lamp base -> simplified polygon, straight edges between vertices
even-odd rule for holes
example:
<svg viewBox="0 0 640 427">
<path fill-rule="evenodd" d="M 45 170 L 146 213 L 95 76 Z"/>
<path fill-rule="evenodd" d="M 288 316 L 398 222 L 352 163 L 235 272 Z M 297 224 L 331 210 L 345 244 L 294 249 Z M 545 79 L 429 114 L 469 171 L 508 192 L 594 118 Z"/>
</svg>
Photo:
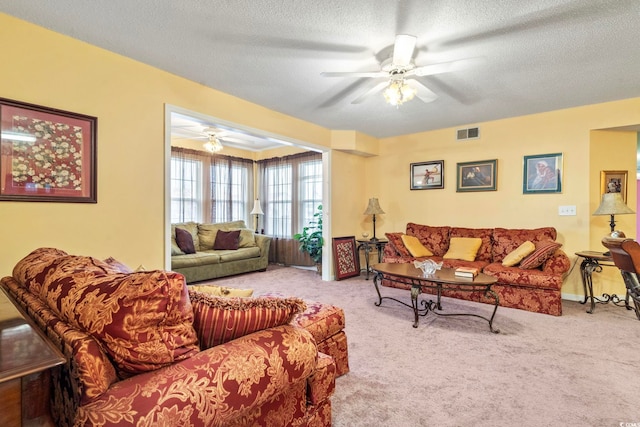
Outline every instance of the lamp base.
<svg viewBox="0 0 640 427">
<path fill-rule="evenodd" d="M 609 235 L 609 237 L 614 238 L 624 238 L 626 237 L 625 233 L 619 230 L 613 230 Z"/>
<path fill-rule="evenodd" d="M 379 239 L 375 237 L 371 237 L 373 238 L 369 239 L 370 242 L 378 242 L 379 240 Z"/>
</svg>

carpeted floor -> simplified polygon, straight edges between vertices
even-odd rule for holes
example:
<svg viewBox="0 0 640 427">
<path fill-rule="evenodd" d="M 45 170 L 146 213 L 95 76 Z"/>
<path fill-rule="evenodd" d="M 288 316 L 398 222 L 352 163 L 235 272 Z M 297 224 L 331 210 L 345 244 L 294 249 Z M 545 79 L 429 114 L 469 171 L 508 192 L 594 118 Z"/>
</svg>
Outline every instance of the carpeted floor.
<svg viewBox="0 0 640 427">
<path fill-rule="evenodd" d="M 272 292 L 338 305 L 345 311 L 351 373 L 337 379 L 336 390 L 333 399 L 333 426 L 536 426 L 640 426 L 640 370 L 638 366 L 640 339 L 640 324 L 633 312 L 610 304 L 597 306 L 593 314 L 585 313 L 586 307 L 576 302 L 563 301 L 563 316 L 557 317 L 499 307 L 494 323 L 500 334 L 491 334 L 486 321 L 472 317 L 421 317 L 419 327 L 413 329 L 411 308 L 386 300 L 380 308 L 373 305 L 377 298 L 372 281 L 361 276 L 341 281 L 325 282 L 313 271 L 270 265 L 267 272 L 248 274 L 216 280 L 214 284 L 240 288 L 254 288 L 255 295 Z M 469 311 L 488 316 L 492 306 L 445 298 L 442 307 L 448 311 Z M 382 294 L 409 301 L 409 291 L 383 287 Z"/>
</svg>

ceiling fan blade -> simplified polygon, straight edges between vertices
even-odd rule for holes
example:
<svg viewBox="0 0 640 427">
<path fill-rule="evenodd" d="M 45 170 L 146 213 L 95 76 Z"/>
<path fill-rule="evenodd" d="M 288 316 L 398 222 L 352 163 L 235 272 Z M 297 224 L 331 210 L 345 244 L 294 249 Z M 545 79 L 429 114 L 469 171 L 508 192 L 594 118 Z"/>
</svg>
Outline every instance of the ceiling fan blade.
<svg viewBox="0 0 640 427">
<path fill-rule="evenodd" d="M 406 73 L 408 75 L 422 76 L 426 76 L 456 71 L 469 67 L 472 63 L 480 60 L 480 58 L 468 58 L 454 61 L 446 62 L 417 67 L 415 69 L 411 70 Z"/>
<path fill-rule="evenodd" d="M 377 84 L 356 98 L 350 103 L 353 104 L 359 104 L 366 100 L 369 97 L 383 90 L 383 89 L 390 83 L 386 81 Z"/>
<path fill-rule="evenodd" d="M 412 88 L 416 90 L 416 97 L 425 103 L 429 103 L 433 101 L 439 97 L 436 94 L 421 83 L 416 80 L 412 79 L 408 79 L 404 81 Z"/>
<path fill-rule="evenodd" d="M 393 55 L 393 65 L 397 67 L 403 67 L 408 66 L 411 62 L 416 43 L 417 38 L 415 36 L 407 35 L 397 35 L 395 41 Z"/>
<path fill-rule="evenodd" d="M 366 77 L 370 77 L 374 78 L 379 77 L 387 77 L 389 73 L 382 71 L 376 71 L 374 72 L 322 72 L 321 75 L 327 77 L 359 77 L 357 78 Z"/>
</svg>

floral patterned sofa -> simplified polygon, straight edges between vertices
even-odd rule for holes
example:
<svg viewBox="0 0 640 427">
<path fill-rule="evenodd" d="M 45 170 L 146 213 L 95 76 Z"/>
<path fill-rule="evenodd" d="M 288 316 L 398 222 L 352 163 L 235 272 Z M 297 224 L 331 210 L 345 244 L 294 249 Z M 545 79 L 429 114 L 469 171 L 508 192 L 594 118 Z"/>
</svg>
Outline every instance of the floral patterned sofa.
<svg viewBox="0 0 640 427">
<path fill-rule="evenodd" d="M 168 271 L 133 272 L 113 259 L 102 261 L 95 258 L 69 255 L 59 249 L 39 248 L 18 262 L 11 276 L 2 278 L 0 283 L 68 359 L 66 363 L 52 370 L 51 412 L 56 426 L 162 425 L 167 426 L 251 426 L 256 425 L 289 426 L 331 426 L 331 396 L 335 387 L 336 365 L 332 357 L 319 352 L 313 335 L 295 322 L 322 324 L 321 309 L 304 318 L 305 302 L 296 298 L 221 298 L 189 290 L 182 275 Z M 235 330 L 220 326 L 234 324 Z"/>
<path fill-rule="evenodd" d="M 405 232 L 385 233 L 390 242 L 384 247 L 383 262 L 392 263 L 409 263 L 415 260 L 432 259 L 437 262 L 443 262 L 443 267 L 457 267 L 461 266 L 476 267 L 485 274 L 497 277 L 497 282 L 491 287 L 498 295 L 502 306 L 558 316 L 562 314 L 561 289 L 565 274 L 570 270 L 570 260 L 560 248 L 561 244 L 555 242 L 557 235 L 555 228 L 547 227 L 531 229 L 479 228 L 468 228 L 445 226 L 431 226 L 412 223 L 408 223 Z M 452 238 L 470 238 L 481 239 L 481 243 L 473 261 L 445 258 Z M 402 238 L 403 234 L 414 237 L 434 255 L 426 257 L 413 257 L 405 245 Z M 536 249 L 518 264 L 511 266 L 502 265 L 505 258 L 519 249 L 527 241 Z M 483 302 L 487 302 L 481 293 L 456 291 L 443 292 L 444 296 Z M 383 285 L 410 289 L 408 285 L 383 281 Z"/>
</svg>

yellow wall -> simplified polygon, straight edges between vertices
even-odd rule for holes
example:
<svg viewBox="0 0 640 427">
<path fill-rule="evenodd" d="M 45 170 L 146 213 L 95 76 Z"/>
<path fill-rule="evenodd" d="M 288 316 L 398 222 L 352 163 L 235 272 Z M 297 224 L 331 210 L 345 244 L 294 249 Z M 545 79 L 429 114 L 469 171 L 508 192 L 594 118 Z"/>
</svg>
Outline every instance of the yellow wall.
<svg viewBox="0 0 640 427">
<path fill-rule="evenodd" d="M 0 247 L 0 275 L 9 274 L 17 261 L 35 248 L 42 246 L 54 246 L 72 253 L 102 257 L 113 256 L 133 267 L 143 264 L 148 268 L 164 268 L 165 239 L 164 232 L 164 131 L 165 103 L 321 146 L 329 146 L 331 134 L 327 129 L 283 115 L 121 56 L 0 13 L 0 38 L 2 42 L 3 65 L 0 69 L 0 96 L 21 101 L 98 117 L 97 158 L 98 204 L 0 202 L 0 233 L 3 243 Z"/>
<path fill-rule="evenodd" d="M 132 266 L 164 267 L 165 244 L 164 225 L 165 104 L 171 105 L 322 147 L 337 146 L 328 156 L 332 173 L 328 179 L 330 211 L 326 211 L 332 226 L 332 236 L 357 235 L 372 229 L 371 218 L 363 214 L 369 197 L 378 197 L 385 214 L 377 217 L 377 234 L 404 230 L 406 222 L 475 227 L 556 227 L 566 252 L 575 260 L 574 252 L 586 249 L 601 250 L 598 239 L 608 231 L 606 218 L 590 216 L 599 201 L 599 174 L 602 169 L 630 170 L 628 203 L 635 211 L 636 197 L 634 133 L 605 131 L 609 128 L 640 124 L 640 98 L 632 99 L 476 124 L 480 127 L 481 139 L 455 142 L 455 129 L 444 129 L 377 141 L 364 135 L 333 131 L 281 114 L 37 26 L 0 14 L 0 37 L 3 41 L 3 65 L 0 69 L 0 96 L 98 117 L 98 204 L 0 202 L 0 235 L 4 236 L 0 252 L 0 275 L 9 274 L 16 261 L 38 246 L 54 246 L 73 253 L 102 257 L 113 256 Z M 563 193 L 522 195 L 523 155 L 564 152 Z M 498 158 L 498 190 L 494 192 L 456 193 L 456 162 Z M 409 163 L 430 160 L 445 160 L 445 189 L 409 191 Z M 576 267 L 562 290 L 568 294 L 582 294 Z M 635 238 L 635 215 L 619 216 L 619 228 Z M 578 216 L 558 217 L 558 205 L 576 205 Z M 614 275 L 604 289 L 618 289 L 619 282 Z"/>
<path fill-rule="evenodd" d="M 456 142 L 454 128 L 390 138 L 381 141 L 379 157 L 371 158 L 367 166 L 372 188 L 376 188 L 381 206 L 386 212 L 376 224 L 384 231 L 403 231 L 408 221 L 433 225 L 521 228 L 552 226 L 558 230 L 558 239 L 574 263 L 577 258 L 573 253 L 583 250 L 604 250 L 599 241 L 608 231 L 607 218 L 591 216 L 599 204 L 599 182 L 600 170 L 628 169 L 632 179 L 635 175 L 636 141 L 634 132 L 591 132 L 592 130 L 631 125 L 640 123 L 640 99 L 626 100 L 487 122 L 479 124 L 481 139 Z M 564 164 L 562 194 L 522 194 L 523 156 L 563 152 Z M 466 193 L 456 193 L 456 162 L 497 159 L 497 191 Z M 444 159 L 445 188 L 440 190 L 409 190 L 409 163 Z M 578 264 L 564 284 L 563 294 L 582 295 Z M 635 215 L 619 216 L 619 226 L 630 237 L 636 236 Z M 629 179 L 628 203 L 635 211 L 636 201 L 636 181 Z M 576 205 L 577 216 L 558 216 L 558 208 L 562 205 Z M 620 293 L 622 281 L 614 275 L 614 289 Z M 397 171 L 379 175 L 378 171 Z M 601 277 L 596 277 L 594 281 L 600 283 Z"/>
</svg>

